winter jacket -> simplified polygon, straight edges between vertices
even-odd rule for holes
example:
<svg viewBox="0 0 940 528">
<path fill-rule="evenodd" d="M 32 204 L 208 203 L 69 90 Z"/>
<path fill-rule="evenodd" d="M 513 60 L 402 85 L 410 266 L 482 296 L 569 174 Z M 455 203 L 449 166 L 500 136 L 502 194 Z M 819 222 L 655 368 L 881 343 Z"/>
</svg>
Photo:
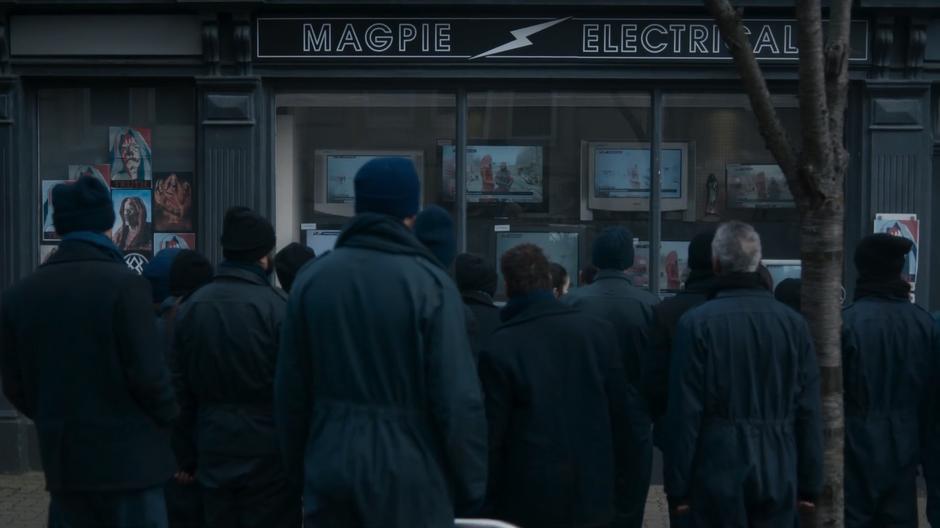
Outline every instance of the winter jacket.
<svg viewBox="0 0 940 528">
<path fill-rule="evenodd" d="M 222 262 L 212 282 L 196 291 L 179 307 L 174 330 L 175 348 L 174 374 L 183 409 L 182 423 L 192 424 L 198 463 L 196 473 L 203 486 L 218 487 L 228 485 L 235 476 L 252 472 L 246 467 L 277 456 L 278 452 L 273 416 L 273 384 L 281 327 L 286 307 L 285 294 L 270 285 L 259 266 Z"/>
<path fill-rule="evenodd" d="M 605 321 L 579 312 L 558 302 L 546 291 L 546 299 L 536 301 L 510 318 L 487 341 L 481 353 L 480 374 L 484 388 L 489 429 L 490 466 L 487 515 L 523 526 L 550 527 L 607 526 L 614 517 L 614 470 L 615 450 L 630 450 L 626 381 L 615 345 L 614 328 Z"/>
<path fill-rule="evenodd" d="M 748 527 L 757 524 L 792 528 L 795 522 L 798 498 L 813 500 L 822 490 L 822 439 L 820 413 L 819 370 L 807 324 L 799 314 L 775 300 L 769 292 L 757 286 L 749 289 L 724 289 L 714 299 L 686 313 L 680 321 L 673 349 L 666 428 L 666 491 L 673 503 L 686 500 L 690 505 L 692 526 Z"/>
<path fill-rule="evenodd" d="M 150 283 L 127 268 L 120 258 L 87 241 L 65 240 L 54 255 L 34 273 L 11 287 L 3 296 L 0 365 L 4 395 L 22 413 L 35 422 L 47 487 L 51 492 L 132 490 L 164 484 L 176 467 L 170 447 L 169 424 L 177 417 L 178 409 L 153 312 Z"/>
<path fill-rule="evenodd" d="M 494 304 L 492 299 L 487 293 L 478 291 L 463 291 L 462 298 L 464 303 L 472 313 L 475 324 L 474 330 L 471 334 L 471 340 L 470 345 L 475 357 L 478 357 L 483 344 L 487 339 L 501 324 L 499 313 L 499 308 Z"/>
<path fill-rule="evenodd" d="M 472 509 L 482 502 L 486 480 L 486 422 L 478 376 L 466 336 L 464 309 L 454 283 L 425 248 L 403 224 L 383 215 L 364 214 L 357 216 L 338 238 L 335 250 L 304 267 L 293 286 L 278 363 L 275 398 L 277 423 L 285 463 L 303 483 L 305 517 L 340 516 L 357 519 L 361 527 L 452 527 L 455 505 Z"/>
<path fill-rule="evenodd" d="M 940 352 L 940 336 L 929 313 L 908 300 L 878 296 L 866 296 L 844 309 L 842 340 L 843 380 L 846 430 L 845 452 L 846 526 L 892 525 L 917 525 L 916 496 L 916 469 L 921 460 L 921 450 L 926 447 L 931 424 L 929 415 L 931 392 L 937 381 L 936 370 Z M 898 506 L 891 508 L 888 502 L 897 502 Z"/>
</svg>

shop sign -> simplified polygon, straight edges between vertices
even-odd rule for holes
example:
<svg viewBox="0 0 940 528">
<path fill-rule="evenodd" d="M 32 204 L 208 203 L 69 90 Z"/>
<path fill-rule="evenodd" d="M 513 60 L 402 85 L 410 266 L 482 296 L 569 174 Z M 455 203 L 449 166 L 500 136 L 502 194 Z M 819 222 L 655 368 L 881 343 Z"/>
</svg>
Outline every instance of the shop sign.
<svg viewBox="0 0 940 528">
<path fill-rule="evenodd" d="M 711 19 L 589 18 L 574 17 L 552 18 L 273 18 L 261 17 L 256 22 L 256 51 L 258 60 L 350 61 L 373 60 L 381 61 L 398 60 L 409 62 L 437 61 L 476 64 L 535 62 L 588 62 L 609 63 L 643 61 L 730 61 L 731 57 L 721 38 L 717 25 Z M 797 21 L 784 19 L 757 19 L 744 22 L 758 60 L 792 62 L 798 61 Z M 851 61 L 864 62 L 869 60 L 868 22 L 853 20 L 851 35 Z"/>
</svg>

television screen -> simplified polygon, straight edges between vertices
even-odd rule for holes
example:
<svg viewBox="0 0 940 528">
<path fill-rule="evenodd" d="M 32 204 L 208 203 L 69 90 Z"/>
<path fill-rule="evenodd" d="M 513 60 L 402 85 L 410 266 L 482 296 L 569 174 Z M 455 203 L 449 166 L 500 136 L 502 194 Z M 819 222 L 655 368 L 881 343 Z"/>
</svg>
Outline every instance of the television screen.
<svg viewBox="0 0 940 528">
<path fill-rule="evenodd" d="M 353 203 L 355 198 L 354 185 L 354 178 L 360 168 L 371 160 L 381 157 L 403 157 L 411 159 L 407 156 L 374 155 L 358 154 L 329 154 L 326 158 L 327 196 L 327 203 L 340 204 Z"/>
<path fill-rule="evenodd" d="M 541 146 L 527 146 L 473 145 L 466 148 L 466 194 L 468 203 L 506 202 L 527 203 L 543 203 L 544 188 L 543 150 Z M 442 154 L 444 181 L 446 194 L 453 200 L 456 195 L 456 146 L 444 146 Z"/>
<path fill-rule="evenodd" d="M 593 149 L 594 163 L 594 195 L 598 198 L 649 198 L 651 186 L 651 157 L 649 148 L 637 147 L 605 147 Z M 662 172 L 661 183 L 661 199 L 677 199 L 682 197 L 683 153 L 682 149 L 663 147 L 662 152 L 661 168 Z"/>
<path fill-rule="evenodd" d="M 531 243 L 540 247 L 550 262 L 556 262 L 565 268 L 570 278 L 572 287 L 576 287 L 578 280 L 578 272 L 580 268 L 580 235 L 576 232 L 520 232 L 503 232 L 497 233 L 497 242 L 496 246 L 498 279 L 499 291 L 504 294 L 505 288 L 499 264 L 499 259 L 507 250 L 524 243 Z"/>
<path fill-rule="evenodd" d="M 684 286 L 684 282 L 688 269 L 687 259 L 689 243 L 684 241 L 662 241 L 660 248 L 659 271 L 659 290 L 669 292 L 680 291 Z M 643 241 L 637 241 L 635 245 L 635 256 L 634 265 L 627 271 L 635 287 L 647 288 L 649 284 L 649 242 Z"/>
<path fill-rule="evenodd" d="M 761 262 L 768 270 L 773 278 L 773 285 L 775 289 L 782 281 L 790 278 L 797 279 L 801 278 L 801 260 L 765 260 Z"/>
<path fill-rule="evenodd" d="M 340 230 L 306 230 L 306 242 L 307 246 L 314 250 L 318 257 L 332 250 L 341 232 Z"/>
</svg>

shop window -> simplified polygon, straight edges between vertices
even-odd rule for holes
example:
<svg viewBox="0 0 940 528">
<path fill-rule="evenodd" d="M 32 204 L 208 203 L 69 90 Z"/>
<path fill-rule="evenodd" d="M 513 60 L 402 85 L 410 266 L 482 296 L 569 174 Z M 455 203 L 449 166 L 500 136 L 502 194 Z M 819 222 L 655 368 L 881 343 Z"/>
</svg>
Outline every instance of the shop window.
<svg viewBox="0 0 940 528">
<path fill-rule="evenodd" d="M 51 189 L 57 184 L 76 180 L 81 175 L 88 174 L 101 179 L 111 190 L 116 216 L 111 237 L 124 253 L 128 266 L 139 272 L 155 253 L 170 247 L 198 249 L 196 218 L 195 129 L 194 92 L 192 86 L 164 86 L 160 87 L 123 87 L 43 89 L 38 92 L 39 149 L 41 252 L 41 260 L 45 261 L 54 252 L 61 237 L 55 231 L 52 221 Z"/>
</svg>

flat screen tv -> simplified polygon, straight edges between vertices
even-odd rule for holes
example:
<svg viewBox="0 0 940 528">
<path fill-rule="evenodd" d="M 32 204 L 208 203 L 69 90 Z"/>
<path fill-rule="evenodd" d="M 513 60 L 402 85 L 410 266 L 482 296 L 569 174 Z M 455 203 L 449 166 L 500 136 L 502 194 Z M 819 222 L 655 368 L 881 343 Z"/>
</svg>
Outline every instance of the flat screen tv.
<svg viewBox="0 0 940 528">
<path fill-rule="evenodd" d="M 796 259 L 794 260 L 762 260 L 762 264 L 767 268 L 773 278 L 773 282 L 774 290 L 783 280 L 791 278 L 796 279 L 801 279 L 801 260 Z"/>
<path fill-rule="evenodd" d="M 631 142 L 588 142 L 584 151 L 588 159 L 586 164 L 588 187 L 588 207 L 597 210 L 624 211 L 648 211 L 651 186 L 651 152 L 649 143 Z M 660 194 L 662 211 L 684 210 L 688 208 L 689 176 L 688 144 L 684 143 L 662 143 Z"/>
<path fill-rule="evenodd" d="M 497 296 L 505 299 L 505 286 L 499 263 L 500 259 L 505 252 L 518 245 L 525 243 L 531 243 L 541 248 L 550 262 L 555 262 L 563 266 L 567 271 L 571 281 L 571 287 L 578 287 L 578 277 L 582 259 L 584 232 L 580 226 L 571 226 L 550 225 L 546 226 L 509 226 L 509 231 L 505 230 L 506 226 L 501 226 L 504 230 L 495 232 L 495 263 L 498 275 L 498 285 Z"/>
<path fill-rule="evenodd" d="M 414 164 L 419 177 L 422 177 L 424 162 L 423 152 L 402 150 L 377 150 L 365 151 L 343 150 L 315 150 L 315 181 L 316 185 L 314 209 L 319 212 L 332 215 L 347 217 L 355 216 L 354 203 L 355 199 L 354 178 L 359 169 L 368 162 L 378 157 L 401 157 L 410 159 Z"/>
<path fill-rule="evenodd" d="M 467 203 L 476 204 L 511 202 L 522 204 L 542 204 L 545 200 L 545 172 L 543 147 L 538 145 L 486 145 L 477 144 L 466 146 L 466 189 Z M 441 148 L 444 194 L 450 201 L 456 198 L 456 146 L 446 145 Z"/>
</svg>

